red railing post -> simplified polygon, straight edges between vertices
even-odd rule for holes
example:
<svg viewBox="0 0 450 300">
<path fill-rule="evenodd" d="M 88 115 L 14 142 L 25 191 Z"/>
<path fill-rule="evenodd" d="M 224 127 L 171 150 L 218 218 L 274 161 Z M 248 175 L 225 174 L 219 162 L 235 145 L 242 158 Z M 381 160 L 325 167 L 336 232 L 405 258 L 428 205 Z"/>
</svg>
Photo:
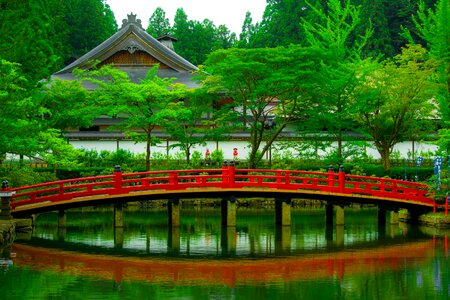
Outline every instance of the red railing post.
<svg viewBox="0 0 450 300">
<path fill-rule="evenodd" d="M 229 179 L 229 171 L 228 162 L 226 161 L 224 161 L 222 168 L 222 187 L 228 187 Z"/>
<path fill-rule="evenodd" d="M 177 185 L 178 183 L 178 173 L 175 171 L 173 171 L 169 173 L 169 184 L 172 185 Z"/>
<path fill-rule="evenodd" d="M 328 185 L 330 188 L 331 190 L 334 186 L 334 169 L 332 165 L 330 165 L 328 171 Z"/>
<path fill-rule="evenodd" d="M 235 166 L 234 161 L 230 161 L 229 168 L 229 186 L 232 187 L 234 186 L 235 180 Z"/>
<path fill-rule="evenodd" d="M 285 185 L 288 185 L 286 186 L 290 185 L 290 173 L 289 171 L 285 171 Z"/>
<path fill-rule="evenodd" d="M 59 196 L 61 196 L 61 198 L 64 194 L 64 183 L 60 182 L 59 185 Z"/>
<path fill-rule="evenodd" d="M 122 187 L 122 180 L 123 182 L 121 168 L 119 165 L 115 165 L 117 166 L 114 166 L 114 188 L 116 192 L 117 192 L 121 191 Z"/>
<path fill-rule="evenodd" d="M 344 166 L 340 164 L 338 176 L 339 186 L 339 192 L 342 193 L 344 192 L 345 188 L 345 175 Z"/>
</svg>

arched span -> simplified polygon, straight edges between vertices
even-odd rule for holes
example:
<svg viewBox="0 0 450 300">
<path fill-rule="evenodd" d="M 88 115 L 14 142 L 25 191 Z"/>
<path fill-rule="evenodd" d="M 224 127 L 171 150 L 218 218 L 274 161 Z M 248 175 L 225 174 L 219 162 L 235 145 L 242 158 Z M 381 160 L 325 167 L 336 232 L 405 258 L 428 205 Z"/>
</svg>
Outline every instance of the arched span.
<svg viewBox="0 0 450 300">
<path fill-rule="evenodd" d="M 232 166 L 225 166 L 221 169 L 179 170 L 155 171 L 124 174 L 117 169 L 113 175 L 80 178 L 46 183 L 7 190 L 14 193 L 11 204 L 13 215 L 22 215 L 76 207 L 101 205 L 110 203 L 177 198 L 220 198 L 232 195 L 236 197 L 299 198 L 320 199 L 344 204 L 350 202 L 375 204 L 383 206 L 421 210 L 429 210 L 436 209 L 436 204 L 428 195 L 428 188 L 426 184 L 383 178 L 345 174 L 342 170 L 336 174 L 332 169 L 328 172 L 316 172 L 289 170 L 236 169 Z"/>
</svg>

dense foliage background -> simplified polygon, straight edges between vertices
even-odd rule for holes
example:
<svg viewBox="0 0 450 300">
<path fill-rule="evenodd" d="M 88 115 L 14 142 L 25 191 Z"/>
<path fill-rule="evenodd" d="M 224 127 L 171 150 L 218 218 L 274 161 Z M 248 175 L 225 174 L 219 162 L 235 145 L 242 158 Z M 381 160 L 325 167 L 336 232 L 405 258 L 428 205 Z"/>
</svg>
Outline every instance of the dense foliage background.
<svg viewBox="0 0 450 300">
<path fill-rule="evenodd" d="M 284 129 L 289 127 L 307 134 L 325 130 L 338 144 L 330 162 L 341 163 L 348 157 L 363 156 L 365 145 L 349 145 L 344 132 L 353 131 L 374 142 L 382 158 L 384 170 L 390 170 L 394 144 L 407 140 L 419 141 L 431 138 L 438 141 L 442 157 L 446 156 L 450 147 L 449 113 L 450 71 L 450 3 L 446 0 L 406 0 L 398 1 L 376 0 L 322 1 L 268 0 L 262 21 L 254 23 L 249 12 L 243 18 L 241 33 L 233 33 L 224 25 L 218 25 L 209 20 L 190 20 L 182 8 L 178 9 L 173 21 L 167 18 L 163 9 L 159 8 L 150 16 L 147 32 L 155 37 L 168 34 L 176 38 L 175 51 L 211 75 L 203 78 L 203 87 L 194 92 L 183 91 L 174 98 L 187 100 L 175 104 L 168 101 L 159 115 L 149 110 L 145 120 L 138 124 L 121 124 L 130 134 L 130 138 L 152 145 L 157 142 L 150 132 L 154 126 L 163 126 L 175 141 L 188 162 L 199 163 L 199 154 L 189 150 L 196 144 L 203 144 L 208 132 L 216 139 L 222 134 L 239 128 L 251 133 L 249 167 L 259 166 L 266 151 L 295 149 L 301 154 L 324 145 L 291 144 L 275 149 L 270 148 Z M 151 76 L 139 87 L 118 73 L 101 73 L 121 79 L 107 88 L 111 90 L 126 88 L 129 92 L 115 98 L 89 93 L 82 88 L 80 82 L 46 81 L 52 74 L 104 41 L 118 30 L 114 14 L 104 0 L 0 0 L 0 162 L 8 152 L 23 157 L 39 157 L 47 163 L 71 168 L 84 164 L 87 156 L 71 148 L 63 138 L 65 128 L 88 127 L 93 118 L 100 113 L 115 116 L 120 113 L 129 115 L 141 103 L 154 103 L 148 95 L 160 100 L 170 82 L 162 82 Z M 218 131 L 180 131 L 178 127 L 169 127 L 176 121 L 187 125 L 183 128 L 195 129 L 205 112 L 211 116 L 206 128 Z M 234 101 L 217 110 L 217 93 Z M 95 80 L 93 73 L 78 74 L 84 80 Z M 146 135 L 138 135 L 129 128 L 145 128 Z M 152 153 L 147 151 L 145 168 L 149 169 Z M 114 105 L 119 97 L 124 105 Z M 238 114 L 236 107 L 247 108 Z M 223 124 L 234 125 L 224 129 Z M 269 118 L 275 114 L 276 122 Z M 188 103 L 209 104 L 204 106 Z"/>
</svg>

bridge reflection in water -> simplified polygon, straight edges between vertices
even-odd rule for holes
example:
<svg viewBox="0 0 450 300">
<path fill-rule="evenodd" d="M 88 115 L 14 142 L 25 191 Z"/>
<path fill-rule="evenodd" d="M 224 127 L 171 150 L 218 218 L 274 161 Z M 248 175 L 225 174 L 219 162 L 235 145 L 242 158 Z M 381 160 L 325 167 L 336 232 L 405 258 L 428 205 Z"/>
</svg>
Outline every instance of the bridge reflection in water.
<svg viewBox="0 0 450 300">
<path fill-rule="evenodd" d="M 427 260 L 437 244 L 433 240 L 374 248 L 343 251 L 301 256 L 258 259 L 219 260 L 206 259 L 198 260 L 145 258 L 110 256 L 87 254 L 15 244 L 12 250 L 17 255 L 14 259 L 14 264 L 32 269 L 65 272 L 74 275 L 93 276 L 105 279 L 113 279 L 118 283 L 124 280 L 163 282 L 172 281 L 179 285 L 184 282 L 195 283 L 200 285 L 212 282 L 232 286 L 238 283 L 261 282 L 269 282 L 279 280 L 285 281 L 308 279 L 316 279 L 332 277 L 340 278 L 357 273 L 375 273 L 395 269 L 401 269 Z"/>
</svg>

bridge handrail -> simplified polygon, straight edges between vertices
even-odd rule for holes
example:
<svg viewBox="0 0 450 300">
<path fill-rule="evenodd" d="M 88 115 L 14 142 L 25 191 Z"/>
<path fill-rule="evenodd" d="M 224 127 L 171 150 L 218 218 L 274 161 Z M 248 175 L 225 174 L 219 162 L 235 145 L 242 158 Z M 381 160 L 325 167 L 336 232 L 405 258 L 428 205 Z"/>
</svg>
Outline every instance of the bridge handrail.
<svg viewBox="0 0 450 300">
<path fill-rule="evenodd" d="M 123 174 L 119 171 L 111 175 L 94 176 L 57 181 L 10 189 L 16 192 L 11 203 L 12 207 L 36 203 L 43 201 L 56 202 L 81 197 L 99 195 L 113 195 L 126 194 L 137 191 L 162 189 L 169 190 L 181 190 L 192 188 L 212 187 L 225 189 L 229 188 L 266 187 L 274 189 L 297 190 L 316 190 L 324 192 L 346 194 L 356 194 L 397 199 L 435 205 L 434 201 L 428 197 L 428 188 L 426 184 L 387 178 L 383 178 L 346 174 L 342 171 L 338 172 L 331 171 L 323 172 L 297 170 L 261 169 L 236 169 L 232 166 L 225 166 L 220 169 L 169 170 L 140 172 Z"/>
</svg>

